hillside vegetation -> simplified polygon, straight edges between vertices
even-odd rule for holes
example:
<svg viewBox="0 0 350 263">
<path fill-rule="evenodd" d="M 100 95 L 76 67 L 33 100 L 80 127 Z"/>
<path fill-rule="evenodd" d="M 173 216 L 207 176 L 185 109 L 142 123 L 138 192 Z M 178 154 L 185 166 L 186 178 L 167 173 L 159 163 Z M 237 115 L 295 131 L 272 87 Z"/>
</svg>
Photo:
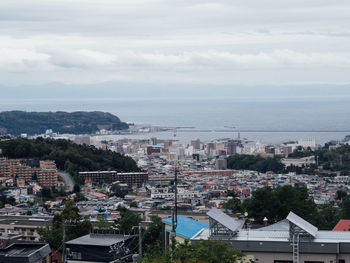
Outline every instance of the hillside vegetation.
<svg viewBox="0 0 350 263">
<path fill-rule="evenodd" d="M 272 171 L 276 173 L 282 173 L 284 170 L 284 165 L 280 162 L 280 158 L 276 157 L 271 157 L 265 158 L 259 155 L 253 156 L 255 155 L 238 154 L 237 155 L 233 155 L 228 157 L 227 160 L 227 166 L 229 169 L 242 170 L 251 170 L 260 172 L 264 173 L 268 171 Z"/>
<path fill-rule="evenodd" d="M 79 145 L 67 140 L 60 139 L 56 140 L 52 139 L 44 139 L 40 137 L 34 140 L 30 140 L 21 138 L 0 141 L 0 148 L 2 152 L 0 155 L 10 158 L 37 158 L 41 160 L 55 160 L 58 169 L 67 171 L 72 174 L 78 183 L 82 183 L 77 176 L 79 171 L 108 170 L 116 170 L 120 172 L 127 172 L 140 171 L 135 162 L 132 158 L 131 158 L 109 150 L 101 150 L 93 146 Z"/>
<path fill-rule="evenodd" d="M 98 111 L 92 112 L 75 112 L 69 113 L 60 111 L 56 112 L 36 112 L 14 111 L 7 111 L 5 112 L 0 112 L 0 134 L 11 134 L 16 136 L 22 133 L 26 133 L 30 135 L 45 133 L 46 130 L 51 129 L 55 132 L 61 133 L 80 134 L 87 134 L 94 133 L 100 129 L 115 130 L 119 130 L 128 129 L 128 124 L 121 122 L 119 118 L 111 113 L 99 112 Z"/>
</svg>

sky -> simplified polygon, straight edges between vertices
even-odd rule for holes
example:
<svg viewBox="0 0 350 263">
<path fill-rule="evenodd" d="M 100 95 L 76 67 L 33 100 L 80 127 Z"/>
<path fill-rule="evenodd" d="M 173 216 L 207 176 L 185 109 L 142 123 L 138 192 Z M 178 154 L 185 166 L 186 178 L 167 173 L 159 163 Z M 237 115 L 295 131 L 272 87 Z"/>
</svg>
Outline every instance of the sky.
<svg viewBox="0 0 350 263">
<path fill-rule="evenodd" d="M 294 85 L 301 87 L 323 85 L 327 86 L 325 94 L 329 94 L 335 86 L 343 85 L 338 95 L 350 95 L 346 88 L 350 81 L 350 0 L 219 0 L 213 1 L 197 0 L 51 0 L 0 0 L 0 90 L 4 97 L 14 98 L 19 92 L 31 89 L 31 92 L 54 89 L 58 86 L 71 87 L 80 90 L 83 86 L 96 88 L 100 85 L 109 89 L 116 89 L 130 85 L 137 85 L 151 91 L 153 86 L 168 87 L 166 92 L 176 92 L 176 87 L 194 87 L 200 92 L 201 86 L 212 87 L 232 87 L 232 91 L 238 86 L 251 86 L 264 91 L 264 87 Z M 303 93 L 303 87 L 297 91 Z"/>
</svg>

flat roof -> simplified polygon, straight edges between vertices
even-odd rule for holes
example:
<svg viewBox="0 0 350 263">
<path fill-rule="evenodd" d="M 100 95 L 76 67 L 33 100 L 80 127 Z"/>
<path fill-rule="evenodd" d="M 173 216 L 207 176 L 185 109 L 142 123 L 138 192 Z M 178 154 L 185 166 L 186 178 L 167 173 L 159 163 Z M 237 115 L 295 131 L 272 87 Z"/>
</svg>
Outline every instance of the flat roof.
<svg viewBox="0 0 350 263">
<path fill-rule="evenodd" d="M 52 221 L 53 217 L 45 217 L 25 216 L 2 216 L 4 215 L 0 216 L 0 225 L 17 225 L 36 226 L 42 226 L 46 225 Z"/>
<path fill-rule="evenodd" d="M 66 244 L 77 245 L 82 245 L 101 246 L 111 246 L 120 242 L 125 241 L 135 236 L 130 235 L 112 234 L 111 234 L 90 234 L 74 239 L 70 241 L 66 242 Z"/>
<path fill-rule="evenodd" d="M 142 174 L 149 174 L 146 172 L 125 172 L 109 171 L 86 171 L 82 172 L 79 172 L 79 174 L 108 174 L 115 173 L 119 175 L 131 175 L 135 174 L 133 175 Z"/>
<path fill-rule="evenodd" d="M 237 235 L 229 238 L 230 240 L 235 241 L 261 241 L 284 242 L 290 242 L 290 238 L 289 231 L 281 230 L 268 230 L 264 231 L 260 230 L 240 230 Z M 346 231 L 328 231 L 318 230 L 313 240 L 306 242 L 313 243 L 350 243 L 350 232 Z M 197 237 L 194 239 L 209 239 L 209 231 L 204 231 Z M 304 241 L 300 241 L 301 243 Z"/>
</svg>

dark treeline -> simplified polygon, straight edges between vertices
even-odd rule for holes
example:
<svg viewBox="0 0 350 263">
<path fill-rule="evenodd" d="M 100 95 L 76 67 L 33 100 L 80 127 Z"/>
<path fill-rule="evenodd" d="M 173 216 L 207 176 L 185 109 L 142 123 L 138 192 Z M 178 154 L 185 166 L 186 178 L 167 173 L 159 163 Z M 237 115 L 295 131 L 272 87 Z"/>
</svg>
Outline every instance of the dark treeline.
<svg viewBox="0 0 350 263">
<path fill-rule="evenodd" d="M 102 112 L 74 112 L 70 113 L 64 112 L 35 112 L 13 111 L 9 111 L 5 112 L 0 112 L 0 134 L 11 134 L 17 136 L 23 133 L 32 134 L 40 134 L 45 133 L 46 130 L 51 129 L 55 132 L 61 133 L 80 134 L 87 134 L 94 133 L 102 128 L 112 130 L 117 130 L 128 129 L 128 124 L 121 122 L 119 118 L 113 114 Z"/>
<path fill-rule="evenodd" d="M 79 145 L 72 142 L 72 141 L 61 139 L 56 140 L 52 139 L 44 139 L 40 137 L 34 140 L 30 140 L 21 138 L 0 141 L 0 149 L 2 149 L 2 156 L 10 158 L 37 158 L 41 160 L 54 160 L 58 168 L 58 169 L 67 171 L 75 178 L 77 183 L 81 183 L 77 175 L 79 171 L 108 170 L 115 170 L 121 172 L 125 172 L 140 171 L 135 162 L 132 158 L 131 158 L 109 150 L 101 150 L 93 146 Z"/>
<path fill-rule="evenodd" d="M 350 145 L 345 145 L 343 146 L 335 149 L 331 149 L 325 148 L 318 150 L 314 153 L 318 157 L 319 161 L 319 165 L 321 165 L 324 169 L 334 171 L 340 171 L 344 175 L 350 175 Z"/>
<path fill-rule="evenodd" d="M 237 154 L 229 157 L 228 156 L 227 162 L 227 166 L 229 169 L 242 170 L 251 170 L 260 172 L 264 173 L 268 171 L 272 171 L 276 173 L 282 173 L 284 170 L 284 165 L 280 162 L 280 158 L 278 157 L 271 157 L 265 158 L 259 155 L 253 156 L 255 155 Z"/>
</svg>

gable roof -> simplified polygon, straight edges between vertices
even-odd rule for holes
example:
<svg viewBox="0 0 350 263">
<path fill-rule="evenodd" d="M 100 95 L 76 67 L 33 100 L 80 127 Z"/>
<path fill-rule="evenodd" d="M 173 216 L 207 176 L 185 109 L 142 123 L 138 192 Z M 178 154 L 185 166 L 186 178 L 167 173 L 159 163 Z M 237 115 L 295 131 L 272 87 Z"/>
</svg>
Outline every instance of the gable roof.
<svg viewBox="0 0 350 263">
<path fill-rule="evenodd" d="M 290 212 L 287 217 L 286 219 L 290 222 L 297 226 L 308 233 L 314 237 L 315 237 L 318 230 L 318 228 L 314 226 L 305 220 L 294 213 L 292 212 Z"/>
<path fill-rule="evenodd" d="M 350 220 L 347 220 L 341 219 L 333 229 L 332 231 L 349 231 L 350 227 Z"/>
<path fill-rule="evenodd" d="M 201 231 L 204 229 L 208 229 L 209 227 L 210 226 L 206 224 L 190 218 L 183 216 L 177 216 L 177 224 L 176 233 L 186 238 L 190 239 L 196 235 Z M 171 218 L 167 218 L 162 220 L 162 222 L 166 224 L 171 225 Z M 171 228 L 167 228 L 168 231 L 171 231 Z"/>
</svg>

